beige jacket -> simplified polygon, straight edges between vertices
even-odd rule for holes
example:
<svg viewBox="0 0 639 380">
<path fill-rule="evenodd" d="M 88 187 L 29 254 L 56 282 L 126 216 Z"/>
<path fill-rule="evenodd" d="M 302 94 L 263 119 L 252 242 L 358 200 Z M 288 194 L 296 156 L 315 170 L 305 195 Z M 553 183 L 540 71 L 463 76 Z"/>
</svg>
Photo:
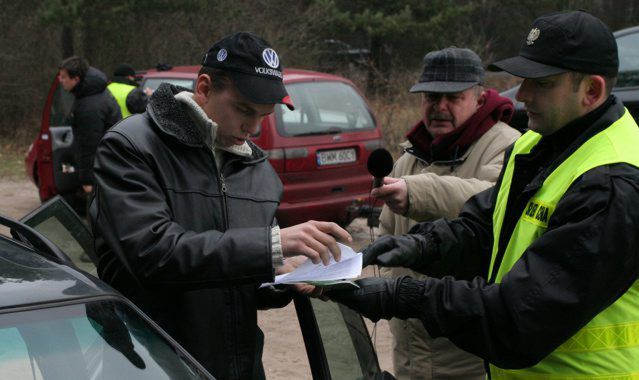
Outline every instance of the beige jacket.
<svg viewBox="0 0 639 380">
<path fill-rule="evenodd" d="M 410 228 L 419 222 L 443 218 L 453 218 L 457 216 L 465 202 L 472 196 L 494 185 L 498 177 L 503 163 L 505 150 L 521 135 L 518 131 L 499 121 L 468 149 L 463 156 L 454 161 L 427 163 L 406 151 L 400 158 L 389 176 L 406 179 L 409 202 L 407 216 L 396 215 L 384 206 L 380 218 L 380 234 L 401 235 L 407 233 Z M 444 338 L 431 338 L 419 320 L 413 319 L 406 320 L 392 319 L 390 325 L 393 336 L 393 351 L 394 373 L 398 380 L 411 379 L 481 379 L 485 377 L 483 363 L 480 359 L 463 351 Z M 416 278 L 422 278 L 426 276 L 405 268 L 381 268 L 382 276 L 394 277 L 406 275 Z M 411 145 L 404 142 L 403 147 L 407 148 Z"/>
<path fill-rule="evenodd" d="M 404 153 L 396 162 L 390 177 L 403 178 L 407 183 L 409 206 L 407 216 L 402 216 L 392 213 L 385 205 L 380 218 L 380 234 L 404 235 L 414 225 L 419 222 L 445 218 L 451 219 L 457 216 L 465 202 L 472 196 L 494 185 L 500 172 L 503 163 L 505 150 L 520 136 L 519 132 L 502 122 L 498 122 L 468 149 L 463 156 L 454 161 L 427 163 L 408 153 Z M 401 145 L 405 148 L 410 147 L 410 143 L 406 142 Z"/>
</svg>

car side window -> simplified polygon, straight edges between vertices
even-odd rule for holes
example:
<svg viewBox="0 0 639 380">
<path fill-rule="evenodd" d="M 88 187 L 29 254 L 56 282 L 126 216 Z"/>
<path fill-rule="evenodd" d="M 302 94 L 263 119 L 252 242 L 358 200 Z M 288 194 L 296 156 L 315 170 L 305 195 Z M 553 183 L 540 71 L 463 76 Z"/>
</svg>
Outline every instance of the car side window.
<svg viewBox="0 0 639 380">
<path fill-rule="evenodd" d="M 369 378 L 380 370 L 376 356 L 370 345 L 370 338 L 361 317 L 356 313 L 340 304 L 333 302 L 327 302 L 315 299 L 311 300 L 320 332 L 332 378 L 337 379 L 352 379 Z"/>
<path fill-rule="evenodd" d="M 618 76 L 617 87 L 622 87 L 639 86 L 639 32 L 635 33 L 629 34 L 617 38 L 619 61 L 619 72 Z"/>
<path fill-rule="evenodd" d="M 194 363 L 155 330 L 127 305 L 120 302 L 101 300 L 92 302 L 54 307 L 46 307 L 0 314 L 0 371 L 3 379 L 184 379 L 211 379 L 210 375 Z"/>
<path fill-rule="evenodd" d="M 313 298 L 303 297 L 295 297 L 295 305 L 301 330 L 303 334 L 310 366 L 313 374 L 313 379 L 375 379 L 379 378 L 394 379 L 391 375 L 380 370 L 377 356 L 366 327 L 362 318 L 359 314 L 344 306 L 337 303 L 321 301 Z"/>
<path fill-rule="evenodd" d="M 375 122 L 365 102 L 355 89 L 346 83 L 330 82 L 305 82 L 288 84 L 286 88 L 295 106 L 295 110 L 289 110 L 286 106 L 280 105 L 275 106 L 276 125 L 279 134 L 283 136 L 297 136 L 330 134 L 363 130 L 375 128 Z"/>
<path fill-rule="evenodd" d="M 35 229 L 51 241 L 70 257 L 73 262 L 78 268 L 97 276 L 97 270 L 95 264 L 97 261 L 93 248 L 93 240 L 90 232 L 82 220 L 63 199 L 59 195 L 46 202 L 26 216 L 20 221 Z"/>
<path fill-rule="evenodd" d="M 50 113 L 50 120 L 49 122 L 51 126 L 66 126 L 71 125 L 71 110 L 74 100 L 74 96 L 63 89 L 62 85 L 58 85 L 53 95 Z"/>
<path fill-rule="evenodd" d="M 11 378 L 18 379 L 22 375 L 27 373 L 32 374 L 34 379 L 42 379 L 43 377 L 39 367 L 32 362 L 28 349 L 20 333 L 16 327 L 10 327 L 6 328 L 0 328 L 0 341 L 3 349 L 0 355 L 0 369 L 7 378 Z"/>
<path fill-rule="evenodd" d="M 163 83 L 168 83 L 177 86 L 183 87 L 188 89 L 192 91 L 194 87 L 195 83 L 192 79 L 168 78 L 147 78 L 141 85 L 142 88 L 149 88 L 154 91 Z"/>
</svg>

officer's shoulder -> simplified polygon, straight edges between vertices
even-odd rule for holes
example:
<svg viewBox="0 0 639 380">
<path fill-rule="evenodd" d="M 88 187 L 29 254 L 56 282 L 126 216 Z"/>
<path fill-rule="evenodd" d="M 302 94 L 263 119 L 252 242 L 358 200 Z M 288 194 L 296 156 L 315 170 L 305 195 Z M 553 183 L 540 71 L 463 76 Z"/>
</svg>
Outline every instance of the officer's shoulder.
<svg viewBox="0 0 639 380">
<path fill-rule="evenodd" d="M 600 166 L 590 169 L 574 181 L 572 187 L 578 188 L 582 190 L 591 189 L 596 189 L 608 191 L 613 191 L 613 188 L 623 184 L 629 184 L 633 187 L 639 188 L 639 168 L 630 164 L 621 162 L 622 163 L 614 163 Z"/>
</svg>

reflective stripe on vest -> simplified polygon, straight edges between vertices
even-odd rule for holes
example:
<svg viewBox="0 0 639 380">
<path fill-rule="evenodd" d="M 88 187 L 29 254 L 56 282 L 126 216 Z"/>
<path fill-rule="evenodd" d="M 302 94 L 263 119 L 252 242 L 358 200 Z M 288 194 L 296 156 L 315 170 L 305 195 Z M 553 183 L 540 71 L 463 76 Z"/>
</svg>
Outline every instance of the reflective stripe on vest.
<svg viewBox="0 0 639 380">
<path fill-rule="evenodd" d="M 535 366 L 521 370 L 506 370 L 490 365 L 492 379 L 584 380 L 589 379 L 612 380 L 639 379 L 639 280 L 616 301 L 601 312 L 573 336 Z M 617 163 L 627 163 L 639 168 L 639 128 L 626 109 L 624 115 L 610 126 L 588 140 L 552 172 L 545 180 L 541 187 L 530 199 L 518 221 L 507 245 L 494 282 L 499 283 L 525 251 L 538 237 L 545 233 L 556 206 L 573 181 L 595 167 Z M 507 163 L 498 193 L 493 216 L 493 227 L 494 241 L 490 265 L 488 274 L 492 274 L 499 247 L 499 239 L 511 184 L 516 156 L 529 153 L 542 137 L 530 130 L 516 141 L 511 155 Z"/>
<path fill-rule="evenodd" d="M 122 118 L 126 118 L 126 117 L 131 115 L 131 113 L 128 109 L 126 105 L 126 99 L 128 95 L 132 90 L 136 88 L 135 86 L 125 84 L 121 83 L 113 82 L 106 87 L 112 94 L 116 100 L 121 110 Z"/>
</svg>

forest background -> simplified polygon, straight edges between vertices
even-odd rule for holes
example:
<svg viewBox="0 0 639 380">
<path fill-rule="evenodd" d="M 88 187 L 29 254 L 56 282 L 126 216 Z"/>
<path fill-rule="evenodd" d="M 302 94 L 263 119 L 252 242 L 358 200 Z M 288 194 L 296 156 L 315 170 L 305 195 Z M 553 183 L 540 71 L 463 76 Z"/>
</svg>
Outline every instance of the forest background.
<svg viewBox="0 0 639 380">
<path fill-rule="evenodd" d="M 386 146 L 398 153 L 395 148 L 409 127 L 419 119 L 419 96 L 408 93 L 408 88 L 419 78 L 423 56 L 429 51 L 449 46 L 468 47 L 479 53 L 485 64 L 517 54 L 531 23 L 536 17 L 553 11 L 585 9 L 602 19 L 613 31 L 639 24 L 639 0 L 633 0 L 395 0 L 215 0 L 96 0 L 24 0 L 18 1 L 0 0 L 0 156 L 21 158 L 38 131 L 39 122 L 47 93 L 61 60 L 71 55 L 82 56 L 110 77 L 116 64 L 127 62 L 139 70 L 155 67 L 159 62 L 174 65 L 196 65 L 213 41 L 236 31 L 248 30 L 264 37 L 274 45 L 286 67 L 301 68 L 338 73 L 354 81 L 366 94 L 383 129 Z M 518 82 L 506 73 L 488 76 L 488 85 L 503 91 Z"/>
</svg>

